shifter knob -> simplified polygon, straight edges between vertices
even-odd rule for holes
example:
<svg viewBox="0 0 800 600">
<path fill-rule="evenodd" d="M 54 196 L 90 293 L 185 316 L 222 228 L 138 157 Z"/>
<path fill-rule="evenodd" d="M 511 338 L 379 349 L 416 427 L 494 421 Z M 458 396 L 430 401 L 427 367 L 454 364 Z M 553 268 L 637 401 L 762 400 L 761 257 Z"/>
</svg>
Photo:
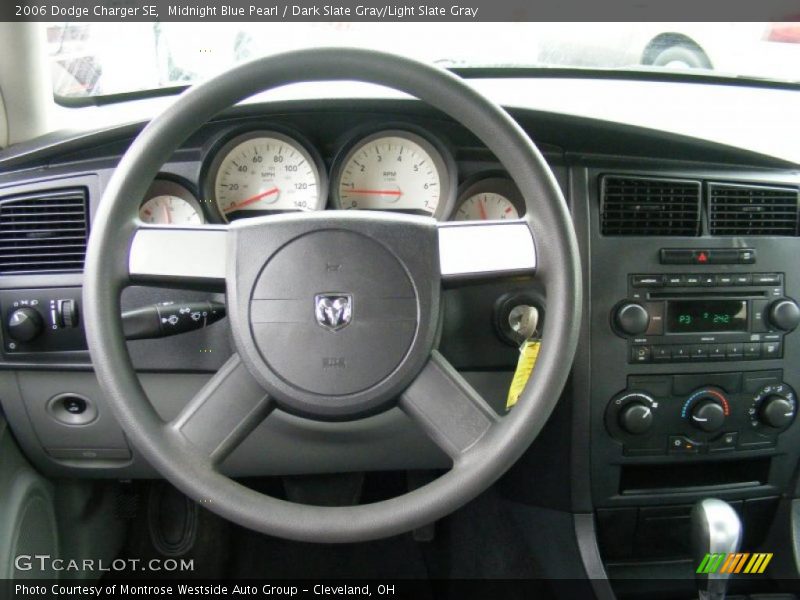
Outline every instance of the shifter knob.
<svg viewBox="0 0 800 600">
<path fill-rule="evenodd" d="M 691 541 L 695 562 L 698 566 L 696 578 L 700 600 L 724 600 L 730 573 L 714 572 L 706 573 L 702 567 L 709 554 L 730 554 L 739 551 L 742 535 L 741 521 L 735 510 L 727 503 L 721 500 L 712 498 L 703 500 L 694 505 L 691 514 Z"/>
</svg>

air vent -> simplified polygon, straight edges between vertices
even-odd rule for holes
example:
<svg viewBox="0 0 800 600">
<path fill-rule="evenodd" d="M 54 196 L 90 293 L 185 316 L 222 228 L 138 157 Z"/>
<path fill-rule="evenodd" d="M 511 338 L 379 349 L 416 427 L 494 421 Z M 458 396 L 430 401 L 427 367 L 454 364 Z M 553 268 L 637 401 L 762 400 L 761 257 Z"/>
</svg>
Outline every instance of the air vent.
<svg viewBox="0 0 800 600">
<path fill-rule="evenodd" d="M 749 235 L 798 236 L 798 205 L 799 193 L 797 188 L 742 185 L 722 183 L 708 183 L 709 231 L 711 235 Z"/>
<path fill-rule="evenodd" d="M 71 188 L 0 198 L 0 274 L 52 272 L 74 272 L 83 270 L 88 230 L 87 217 L 87 192 L 85 188 Z"/>
<path fill-rule="evenodd" d="M 601 181 L 601 207 L 602 233 L 606 235 L 637 236 L 698 236 L 700 232 L 701 185 L 699 181 L 614 176 L 604 176 Z"/>
</svg>

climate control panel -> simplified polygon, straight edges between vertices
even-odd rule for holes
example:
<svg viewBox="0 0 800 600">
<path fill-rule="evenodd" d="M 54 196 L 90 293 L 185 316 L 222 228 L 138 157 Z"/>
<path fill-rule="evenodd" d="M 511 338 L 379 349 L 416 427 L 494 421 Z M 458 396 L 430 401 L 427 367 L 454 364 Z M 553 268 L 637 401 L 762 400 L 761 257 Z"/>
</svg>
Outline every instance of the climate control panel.
<svg viewBox="0 0 800 600">
<path fill-rule="evenodd" d="M 794 423 L 797 410 L 797 399 L 794 390 L 783 381 L 783 372 L 778 370 L 752 372 L 673 375 L 629 376 L 627 388 L 612 398 L 606 408 L 605 422 L 608 433 L 622 445 L 624 455 L 641 456 L 676 454 L 701 454 L 770 448 L 776 444 L 778 436 Z"/>
</svg>

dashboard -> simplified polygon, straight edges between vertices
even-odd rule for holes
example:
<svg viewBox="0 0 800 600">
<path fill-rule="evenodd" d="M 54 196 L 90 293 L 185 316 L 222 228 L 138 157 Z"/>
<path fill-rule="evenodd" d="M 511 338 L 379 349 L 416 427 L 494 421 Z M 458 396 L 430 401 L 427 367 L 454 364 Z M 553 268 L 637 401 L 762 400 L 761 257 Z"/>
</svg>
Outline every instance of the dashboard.
<svg viewBox="0 0 800 600">
<path fill-rule="evenodd" d="M 459 183 L 459 166 L 454 157 L 452 141 L 412 122 L 378 122 L 343 132 L 338 140 L 318 147 L 305 133 L 279 122 L 227 128 L 210 138 L 201 152 L 199 178 L 193 181 L 166 175 L 155 180 L 140 206 L 140 219 L 149 224 L 180 225 L 224 224 L 239 219 L 298 211 L 318 211 L 327 209 L 387 211 L 430 216 L 440 220 L 502 220 L 519 218 L 524 212 L 524 202 L 515 184 L 505 174 L 492 171 L 477 173 Z"/>
<path fill-rule="evenodd" d="M 596 514 L 600 549 L 607 564 L 628 568 L 634 558 L 659 560 L 686 554 L 680 545 L 693 501 L 711 495 L 729 500 L 746 515 L 746 530 L 767 531 L 747 523 L 772 518 L 779 496 L 796 493 L 792 479 L 800 461 L 800 428 L 796 420 L 800 349 L 797 325 L 800 278 L 797 268 L 800 171 L 795 163 L 734 147 L 665 131 L 537 110 L 513 109 L 511 114 L 541 149 L 567 201 L 581 248 L 586 294 L 580 344 L 565 394 L 539 438 L 506 478 L 509 495 L 534 503 Z M 240 105 L 203 126 L 180 146 L 138 203 L 143 222 L 220 227 L 232 221 L 290 211 L 384 210 L 426 215 L 441 220 L 513 219 L 523 214 L 522 198 L 494 154 L 460 125 L 412 100 L 326 100 Z M 0 152 L 0 403 L 21 446 L 41 471 L 58 476 L 128 478 L 153 476 L 112 417 L 93 376 L 81 324 L 81 253 L 104 189 L 122 155 L 144 123 L 86 132 L 57 134 Z M 271 417 L 224 463 L 224 472 L 237 476 L 444 467 L 447 459 L 397 411 L 389 411 L 364 424 L 309 423 L 287 414 Z M 501 412 L 520 351 L 508 328 L 508 315 L 519 305 L 535 305 L 547 320 L 547 293 L 535 278 L 467 283 L 443 290 L 440 352 Z M 154 406 L 165 419 L 173 418 L 233 352 L 224 318 L 169 338 L 129 340 L 130 355 Z M 225 294 L 141 286 L 123 292 L 122 311 L 131 312 L 154 306 L 167 321 L 224 307 Z M 59 233 L 48 238 L 44 259 L 33 206 L 60 206 Z M 29 339 L 31 321 L 10 321 L 22 309 L 45 326 Z M 666 529 L 677 532 L 666 545 L 641 546 Z M 308 443 L 302 454 L 295 451 L 298 434 Z"/>
</svg>

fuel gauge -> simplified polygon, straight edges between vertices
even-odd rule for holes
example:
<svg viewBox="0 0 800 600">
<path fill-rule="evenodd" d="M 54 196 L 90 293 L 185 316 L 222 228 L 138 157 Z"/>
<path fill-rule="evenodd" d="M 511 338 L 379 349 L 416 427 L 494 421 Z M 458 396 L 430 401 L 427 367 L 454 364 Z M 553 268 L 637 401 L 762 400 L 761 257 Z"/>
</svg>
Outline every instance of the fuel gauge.
<svg viewBox="0 0 800 600">
<path fill-rule="evenodd" d="M 183 186 L 174 182 L 165 180 L 156 180 L 148 191 L 146 198 L 140 207 L 139 214 L 141 220 L 149 224 L 172 225 L 200 225 L 204 223 L 203 212 L 199 202 L 191 192 Z"/>
</svg>

